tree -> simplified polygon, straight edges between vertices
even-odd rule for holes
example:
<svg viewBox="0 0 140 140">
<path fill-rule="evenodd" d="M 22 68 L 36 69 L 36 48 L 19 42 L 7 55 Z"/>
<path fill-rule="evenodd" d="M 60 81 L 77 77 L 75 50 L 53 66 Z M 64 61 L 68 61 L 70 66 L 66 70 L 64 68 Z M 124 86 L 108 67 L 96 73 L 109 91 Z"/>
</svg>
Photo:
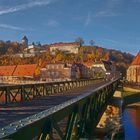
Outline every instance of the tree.
<svg viewBox="0 0 140 140">
<path fill-rule="evenodd" d="M 91 40 L 89 42 L 92 47 L 95 43 L 95 41 Z"/>
<path fill-rule="evenodd" d="M 63 55 L 59 53 L 58 55 L 57 53 L 55 60 L 58 61 L 62 61 L 63 59 Z"/>
<path fill-rule="evenodd" d="M 109 61 L 110 56 L 109 52 L 106 52 L 104 56 L 104 59 L 108 61 Z"/>
<path fill-rule="evenodd" d="M 81 47 L 84 43 L 84 42 L 83 38 L 79 37 L 75 39 L 75 42 L 81 43 L 80 44 Z"/>
</svg>

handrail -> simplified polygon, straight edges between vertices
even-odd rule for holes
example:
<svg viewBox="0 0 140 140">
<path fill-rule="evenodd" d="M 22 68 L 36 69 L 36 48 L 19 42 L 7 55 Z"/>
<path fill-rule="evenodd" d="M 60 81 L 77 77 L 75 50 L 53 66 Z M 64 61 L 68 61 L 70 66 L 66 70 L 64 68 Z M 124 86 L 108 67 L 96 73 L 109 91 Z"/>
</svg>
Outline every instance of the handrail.
<svg viewBox="0 0 140 140">
<path fill-rule="evenodd" d="M 93 83 L 96 79 L 80 79 L 82 80 L 66 81 L 58 82 L 44 83 L 30 84 L 12 85 L 8 85 L 0 86 L 0 104 L 6 104 L 10 103 L 23 101 L 26 100 L 30 100 L 37 97 L 41 96 L 45 96 L 49 94 L 57 93 L 69 90 L 73 88 L 75 88 L 85 86 Z"/>
</svg>

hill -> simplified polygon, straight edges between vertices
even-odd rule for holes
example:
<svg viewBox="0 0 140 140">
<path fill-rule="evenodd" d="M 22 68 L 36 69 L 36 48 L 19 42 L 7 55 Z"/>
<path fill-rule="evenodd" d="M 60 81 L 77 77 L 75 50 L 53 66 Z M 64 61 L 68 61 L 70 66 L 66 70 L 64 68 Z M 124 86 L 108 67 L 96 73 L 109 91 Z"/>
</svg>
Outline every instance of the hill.
<svg viewBox="0 0 140 140">
<path fill-rule="evenodd" d="M 38 65 L 40 65 L 46 63 L 44 62 L 49 62 L 53 61 L 58 62 L 56 61 L 68 62 L 72 63 L 73 62 L 78 62 L 82 63 L 90 61 L 91 62 L 102 60 L 106 60 L 111 61 L 115 64 L 116 64 L 117 70 L 121 71 L 124 76 L 126 74 L 126 70 L 131 63 L 134 57 L 133 55 L 129 53 L 123 52 L 117 50 L 104 48 L 97 46 L 81 46 L 78 54 L 65 54 L 67 53 L 59 50 L 54 54 L 56 55 L 50 53 L 46 46 L 46 51 L 41 52 L 41 51 L 37 54 L 39 55 L 32 56 L 28 58 L 24 57 L 15 57 L 15 54 L 22 53 L 24 53 L 24 48 L 21 44 L 17 42 L 13 42 L 7 41 L 8 42 L 0 41 L 0 65 L 8 65 L 21 64 L 42 63 Z M 44 49 L 44 45 L 43 45 L 41 46 L 40 46 L 39 50 Z"/>
</svg>

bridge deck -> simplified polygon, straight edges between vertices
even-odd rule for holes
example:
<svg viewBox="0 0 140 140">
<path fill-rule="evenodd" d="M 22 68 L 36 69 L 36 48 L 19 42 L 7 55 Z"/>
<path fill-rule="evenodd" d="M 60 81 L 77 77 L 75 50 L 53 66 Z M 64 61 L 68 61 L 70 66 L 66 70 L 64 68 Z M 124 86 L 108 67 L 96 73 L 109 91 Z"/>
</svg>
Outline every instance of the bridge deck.
<svg viewBox="0 0 140 140">
<path fill-rule="evenodd" d="M 102 81 L 95 83 L 95 84 L 84 87 L 82 87 L 68 91 L 65 93 L 60 93 L 56 95 L 52 95 L 44 97 L 38 98 L 39 99 L 34 99 L 31 101 L 26 101 L 18 103 L 14 103 L 0 107 L 0 127 L 3 127 L 15 121 L 17 121 L 24 118 L 42 111 L 66 101 L 73 98 L 78 95 L 81 94 L 83 94 L 92 90 L 104 84 L 105 82 L 106 81 Z"/>
</svg>

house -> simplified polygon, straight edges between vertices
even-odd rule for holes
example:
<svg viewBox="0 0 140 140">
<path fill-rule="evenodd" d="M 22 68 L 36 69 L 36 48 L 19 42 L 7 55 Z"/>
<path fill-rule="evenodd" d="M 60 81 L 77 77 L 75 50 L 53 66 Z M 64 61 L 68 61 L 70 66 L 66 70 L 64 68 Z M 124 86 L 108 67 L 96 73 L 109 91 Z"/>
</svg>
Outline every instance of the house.
<svg viewBox="0 0 140 140">
<path fill-rule="evenodd" d="M 93 74 L 91 69 L 89 69 L 91 68 L 86 66 L 86 65 L 80 63 L 76 63 L 76 64 L 79 69 L 80 73 L 80 79 L 88 79 L 93 78 Z"/>
<path fill-rule="evenodd" d="M 127 71 L 127 78 L 128 82 L 138 84 L 140 84 L 140 52 L 139 52 L 136 57 L 135 57 L 133 61 L 129 67 Z"/>
<path fill-rule="evenodd" d="M 33 80 L 35 77 L 35 73 L 37 66 L 37 64 L 24 64 L 26 65 L 21 65 L 5 66 L 0 66 L 0 78 L 1 82 L 13 82 L 21 80 Z"/>
<path fill-rule="evenodd" d="M 63 51 L 67 53 L 71 53 L 78 54 L 80 46 L 80 43 L 76 42 L 66 43 L 60 42 L 58 43 L 50 44 L 49 47 L 51 53 L 55 53 L 57 50 Z"/>
<path fill-rule="evenodd" d="M 116 70 L 115 65 L 113 65 L 110 61 L 106 61 L 103 60 L 95 62 L 94 63 L 91 68 L 94 73 L 95 76 L 97 77 L 101 77 L 104 78 L 102 77 L 109 79 L 115 76 L 115 74 Z"/>
<path fill-rule="evenodd" d="M 78 67 L 74 64 L 64 63 L 58 62 L 60 63 L 48 63 L 45 67 L 41 69 L 41 78 L 42 80 L 51 81 L 59 81 L 70 80 L 74 80 L 78 78 Z"/>
<path fill-rule="evenodd" d="M 1 82 L 6 81 L 11 81 L 12 80 L 12 76 L 16 68 L 16 65 L 12 65 L 14 66 L 0 66 L 0 80 Z"/>
<path fill-rule="evenodd" d="M 37 64 L 27 64 L 23 65 L 17 65 L 15 70 L 12 75 L 12 76 L 21 77 L 29 77 L 33 78 L 35 74 L 35 69 L 36 71 Z"/>
</svg>

